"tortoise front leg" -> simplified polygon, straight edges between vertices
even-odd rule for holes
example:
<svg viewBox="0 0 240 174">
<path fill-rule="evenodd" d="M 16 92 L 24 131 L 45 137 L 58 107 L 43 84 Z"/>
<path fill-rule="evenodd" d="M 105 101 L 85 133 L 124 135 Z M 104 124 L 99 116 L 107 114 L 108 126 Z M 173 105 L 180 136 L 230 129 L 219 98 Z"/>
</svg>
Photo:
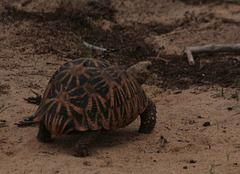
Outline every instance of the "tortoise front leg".
<svg viewBox="0 0 240 174">
<path fill-rule="evenodd" d="M 152 132 L 156 123 L 156 107 L 154 103 L 153 104 L 152 100 L 148 99 L 148 106 L 144 112 L 140 115 L 141 119 L 141 123 L 140 127 L 138 131 L 139 133 L 143 133 L 148 134 Z"/>
<path fill-rule="evenodd" d="M 41 121 L 39 126 L 39 130 L 37 135 L 37 139 L 41 142 L 42 142 L 46 143 L 51 141 L 51 134 L 47 129 L 43 122 Z"/>
<path fill-rule="evenodd" d="M 81 132 L 79 136 L 78 134 L 78 140 L 74 147 L 74 152 L 75 152 L 74 156 L 79 157 L 84 157 L 89 156 L 88 149 L 89 144 L 94 140 L 97 134 L 98 133 L 92 132 Z"/>
</svg>

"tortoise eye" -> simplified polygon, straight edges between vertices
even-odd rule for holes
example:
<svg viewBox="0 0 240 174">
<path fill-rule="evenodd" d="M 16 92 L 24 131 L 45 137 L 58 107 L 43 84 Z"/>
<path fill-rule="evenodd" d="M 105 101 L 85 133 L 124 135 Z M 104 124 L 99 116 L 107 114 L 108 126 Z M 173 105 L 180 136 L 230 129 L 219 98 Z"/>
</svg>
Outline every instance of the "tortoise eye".
<svg viewBox="0 0 240 174">
<path fill-rule="evenodd" d="M 148 69 L 146 70 L 148 70 L 152 69 L 151 68 L 150 64 L 149 66 L 148 64 L 146 68 Z"/>
</svg>

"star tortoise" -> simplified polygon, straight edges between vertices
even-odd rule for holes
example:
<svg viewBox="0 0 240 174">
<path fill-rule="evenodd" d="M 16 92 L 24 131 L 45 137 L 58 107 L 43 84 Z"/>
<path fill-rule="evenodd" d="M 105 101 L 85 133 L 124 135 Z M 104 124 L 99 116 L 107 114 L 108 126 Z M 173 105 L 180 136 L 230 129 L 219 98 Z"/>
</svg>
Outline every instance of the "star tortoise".
<svg viewBox="0 0 240 174">
<path fill-rule="evenodd" d="M 132 66 L 126 71 L 121 67 L 115 64 L 111 64 L 107 61 L 102 59 L 86 58 L 82 58 L 64 64 L 54 73 L 49 82 L 44 93 L 43 98 L 34 116 L 34 122 L 40 122 L 37 138 L 40 142 L 49 142 L 51 139 L 51 134 L 59 135 L 77 132 L 79 136 L 75 148 L 75 156 L 88 156 L 87 146 L 92 138 L 91 132 L 99 132 L 105 130 L 114 130 L 129 125 L 140 115 L 141 119 L 141 124 L 138 132 L 147 134 L 153 131 L 156 121 L 156 109 L 155 105 L 146 95 L 141 86 L 150 75 L 150 70 L 151 62 L 145 61 Z"/>
</svg>

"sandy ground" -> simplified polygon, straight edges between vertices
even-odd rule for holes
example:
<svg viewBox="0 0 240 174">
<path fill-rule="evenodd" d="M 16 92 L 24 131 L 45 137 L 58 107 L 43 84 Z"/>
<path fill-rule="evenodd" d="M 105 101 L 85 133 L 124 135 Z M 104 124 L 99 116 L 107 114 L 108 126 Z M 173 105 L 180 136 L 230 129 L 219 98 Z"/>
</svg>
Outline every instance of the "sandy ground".
<svg viewBox="0 0 240 174">
<path fill-rule="evenodd" d="M 0 173 L 32 174 L 45 173 L 87 173 L 92 174 L 119 173 L 147 174 L 154 173 L 240 173 L 240 118 L 240 109 L 233 106 L 240 106 L 238 99 L 240 72 L 239 65 L 234 58 L 240 55 L 206 55 L 202 56 L 206 68 L 200 71 L 198 63 L 196 67 L 189 67 L 182 53 L 185 46 L 199 45 L 219 43 L 240 43 L 240 5 L 214 1 L 204 1 L 200 4 L 195 1 L 174 1 L 168 2 L 161 0 L 144 1 L 140 0 L 113 1 L 109 0 L 101 1 L 67 1 L 27 0 L 0 1 L 0 88 L 2 92 L 0 98 Z M 160 52 L 162 57 L 171 60 L 166 66 L 160 59 L 154 63 L 154 70 L 158 77 L 156 81 L 152 81 L 143 87 L 150 98 L 157 104 L 157 123 L 153 133 L 148 135 L 137 133 L 139 125 L 139 119 L 127 127 L 113 132 L 106 132 L 99 135 L 95 141 L 91 144 L 89 157 L 81 158 L 73 157 L 72 146 L 76 140 L 73 136 L 53 137 L 53 142 L 48 144 L 39 143 L 36 138 L 38 127 L 34 126 L 19 128 L 14 124 L 35 113 L 38 106 L 26 102 L 23 98 L 34 97 L 32 90 L 42 94 L 51 76 L 60 65 L 69 60 L 84 56 L 84 50 L 69 31 L 77 32 L 86 40 L 92 41 L 105 32 L 108 37 L 99 41 L 99 46 L 105 46 L 109 48 L 119 48 L 120 52 L 105 54 L 94 51 L 91 56 L 105 58 L 126 67 L 141 60 L 156 56 Z M 236 84 L 223 86 L 231 82 Z M 213 68 L 216 63 L 220 66 Z"/>
</svg>

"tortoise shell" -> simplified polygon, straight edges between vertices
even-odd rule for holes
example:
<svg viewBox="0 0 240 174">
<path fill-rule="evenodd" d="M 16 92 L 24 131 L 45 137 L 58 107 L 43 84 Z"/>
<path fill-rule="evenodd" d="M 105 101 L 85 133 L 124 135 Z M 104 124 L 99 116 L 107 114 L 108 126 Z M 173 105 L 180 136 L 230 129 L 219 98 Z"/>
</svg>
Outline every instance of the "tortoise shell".
<svg viewBox="0 0 240 174">
<path fill-rule="evenodd" d="M 126 126 L 135 120 L 138 116 L 144 112 L 148 105 L 148 101 L 145 93 L 136 80 L 121 67 L 115 64 L 111 65 L 108 61 L 100 59 L 86 58 L 80 59 L 65 63 L 57 70 L 51 78 L 44 93 L 41 103 L 35 114 L 34 122 L 42 122 L 51 133 L 58 135 L 69 133 L 73 131 L 102 130 L 112 130 Z"/>
</svg>

